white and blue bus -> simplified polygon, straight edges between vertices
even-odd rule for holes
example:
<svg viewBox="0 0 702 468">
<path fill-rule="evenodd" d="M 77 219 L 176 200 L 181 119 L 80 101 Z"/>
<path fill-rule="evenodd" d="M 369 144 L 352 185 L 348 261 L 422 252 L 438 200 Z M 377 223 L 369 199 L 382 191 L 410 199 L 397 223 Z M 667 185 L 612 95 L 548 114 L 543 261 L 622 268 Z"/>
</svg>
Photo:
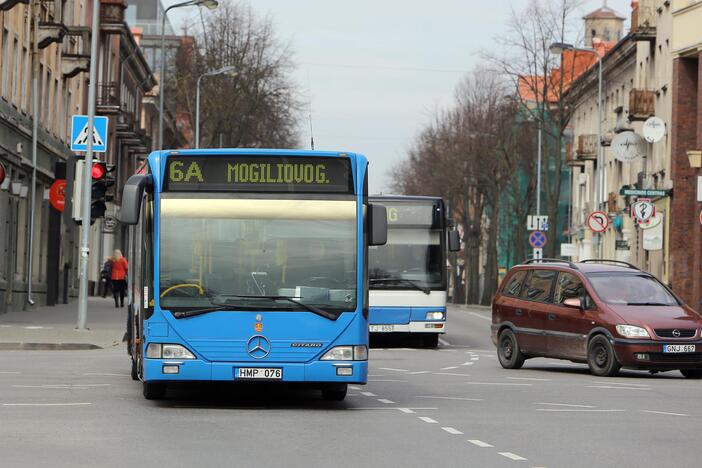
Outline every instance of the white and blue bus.
<svg viewBox="0 0 702 468">
<path fill-rule="evenodd" d="M 123 193 L 120 221 L 132 227 L 130 332 L 129 349 L 132 359 L 132 377 L 143 382 L 143 395 L 148 399 L 164 398 L 168 383 L 179 381 L 271 381 L 308 383 L 321 389 L 325 399 L 340 400 L 346 396 L 347 383 L 365 384 L 367 380 L 368 311 L 367 268 L 368 245 L 384 244 L 387 232 L 387 215 L 384 207 L 367 202 L 367 159 L 360 154 L 285 150 L 221 149 L 209 150 L 162 151 L 151 153 L 142 169 L 128 180 Z"/>
<path fill-rule="evenodd" d="M 457 231 L 451 228 L 443 200 L 435 197 L 405 196 L 378 196 L 370 198 L 371 202 L 381 204 L 387 208 L 388 223 L 387 244 L 370 248 L 369 256 L 370 315 L 369 326 L 370 333 L 407 333 L 421 335 L 424 345 L 428 347 L 437 347 L 439 335 L 446 332 L 447 270 L 447 252 L 461 249 Z"/>
</svg>

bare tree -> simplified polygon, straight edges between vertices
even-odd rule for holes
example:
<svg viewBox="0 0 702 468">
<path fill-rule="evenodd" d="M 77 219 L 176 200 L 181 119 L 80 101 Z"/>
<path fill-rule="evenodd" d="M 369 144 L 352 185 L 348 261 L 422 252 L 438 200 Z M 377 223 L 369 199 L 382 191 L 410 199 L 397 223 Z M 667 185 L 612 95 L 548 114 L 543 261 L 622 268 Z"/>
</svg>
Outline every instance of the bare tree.
<svg viewBox="0 0 702 468">
<path fill-rule="evenodd" d="M 301 104 L 291 73 L 294 68 L 289 48 L 280 44 L 275 36 L 270 18 L 257 18 L 249 6 L 226 0 L 202 22 L 201 30 L 196 35 L 197 52 L 190 62 L 180 65 L 177 76 L 179 93 L 187 104 L 191 126 L 195 128 L 195 99 L 197 78 L 203 74 L 227 66 L 233 66 L 235 75 L 220 75 L 204 78 L 201 85 L 200 118 L 200 147 L 226 146 L 235 147 L 275 147 L 282 148 L 298 146 L 298 123 Z"/>
</svg>

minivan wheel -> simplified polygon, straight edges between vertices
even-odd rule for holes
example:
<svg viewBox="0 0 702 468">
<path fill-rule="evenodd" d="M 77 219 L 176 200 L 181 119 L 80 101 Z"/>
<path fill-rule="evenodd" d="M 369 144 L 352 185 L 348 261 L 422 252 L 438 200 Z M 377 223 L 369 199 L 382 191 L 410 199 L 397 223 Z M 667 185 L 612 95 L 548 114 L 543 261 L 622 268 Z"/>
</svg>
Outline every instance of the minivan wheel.
<svg viewBox="0 0 702 468">
<path fill-rule="evenodd" d="M 525 357 L 521 352 L 519 348 L 516 336 L 513 331 L 509 329 L 505 329 L 499 336 L 498 345 L 498 359 L 503 368 L 510 369 L 517 369 L 521 368 L 525 361 Z"/>
<path fill-rule="evenodd" d="M 683 376 L 689 379 L 702 379 L 702 369 L 681 369 L 680 371 Z"/>
<path fill-rule="evenodd" d="M 590 340 L 588 347 L 588 365 L 592 374 L 599 376 L 615 376 L 620 371 L 621 365 L 615 355 L 613 347 L 607 338 L 602 335 L 598 335 Z"/>
</svg>

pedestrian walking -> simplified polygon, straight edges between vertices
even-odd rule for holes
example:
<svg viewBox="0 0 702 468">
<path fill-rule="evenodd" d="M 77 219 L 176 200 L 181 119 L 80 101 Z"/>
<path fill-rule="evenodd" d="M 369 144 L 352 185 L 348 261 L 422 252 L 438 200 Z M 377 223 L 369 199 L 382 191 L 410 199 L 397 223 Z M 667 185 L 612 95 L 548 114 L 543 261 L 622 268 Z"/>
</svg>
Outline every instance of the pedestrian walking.
<svg viewBox="0 0 702 468">
<path fill-rule="evenodd" d="M 128 269 L 128 264 L 127 260 L 119 249 L 115 249 L 113 255 L 111 269 L 111 279 L 113 294 L 115 302 L 115 307 L 124 307 L 124 299 L 126 292 L 127 285 L 126 281 L 126 277 Z"/>
<path fill-rule="evenodd" d="M 106 257 L 105 261 L 101 270 L 100 277 L 102 294 L 101 294 L 104 299 L 107 295 L 109 290 L 112 290 L 112 261 L 111 257 Z"/>
</svg>

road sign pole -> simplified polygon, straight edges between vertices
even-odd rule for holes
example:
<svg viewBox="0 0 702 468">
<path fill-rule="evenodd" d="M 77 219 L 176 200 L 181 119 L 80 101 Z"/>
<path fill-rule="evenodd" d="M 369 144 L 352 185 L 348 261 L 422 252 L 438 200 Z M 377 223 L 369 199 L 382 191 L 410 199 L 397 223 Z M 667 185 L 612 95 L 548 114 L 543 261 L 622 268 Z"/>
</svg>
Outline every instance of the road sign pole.
<svg viewBox="0 0 702 468">
<path fill-rule="evenodd" d="M 81 230 L 80 255 L 79 288 L 77 329 L 82 330 L 86 329 L 87 315 L 89 243 L 90 233 L 91 191 L 93 155 L 93 134 L 96 105 L 96 90 L 98 58 L 98 42 L 100 31 L 99 15 L 100 7 L 100 0 L 93 0 L 92 30 L 91 39 L 91 58 L 89 76 L 88 105 L 88 122 L 89 134 L 87 142 L 87 150 L 85 160 L 82 193 L 82 215 Z"/>
</svg>

